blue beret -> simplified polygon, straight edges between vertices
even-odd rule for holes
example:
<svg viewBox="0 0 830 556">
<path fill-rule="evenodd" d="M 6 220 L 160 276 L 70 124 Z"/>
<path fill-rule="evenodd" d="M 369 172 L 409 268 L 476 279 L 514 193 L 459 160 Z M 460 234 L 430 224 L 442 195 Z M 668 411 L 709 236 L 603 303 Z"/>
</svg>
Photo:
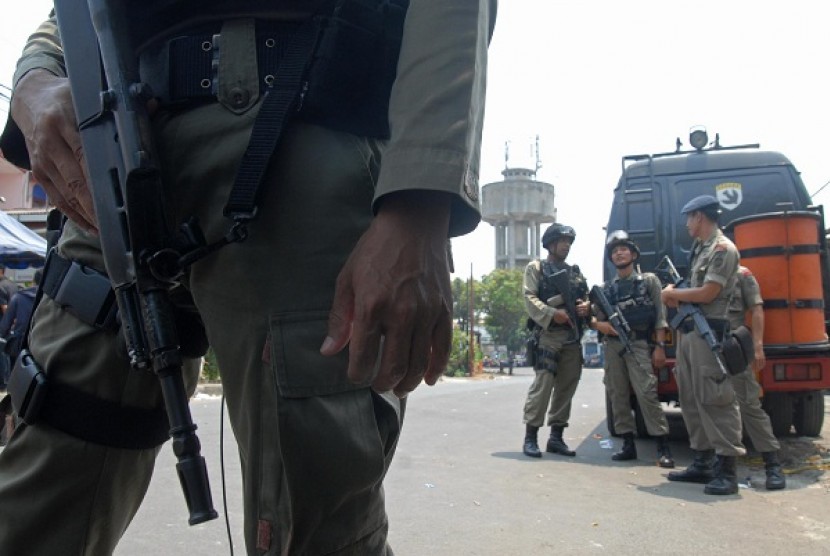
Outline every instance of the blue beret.
<svg viewBox="0 0 830 556">
<path fill-rule="evenodd" d="M 713 210 L 719 208 L 719 202 L 717 198 L 711 195 L 702 195 L 692 199 L 684 205 L 681 211 L 683 215 L 696 211 L 705 211 L 709 209 Z"/>
</svg>

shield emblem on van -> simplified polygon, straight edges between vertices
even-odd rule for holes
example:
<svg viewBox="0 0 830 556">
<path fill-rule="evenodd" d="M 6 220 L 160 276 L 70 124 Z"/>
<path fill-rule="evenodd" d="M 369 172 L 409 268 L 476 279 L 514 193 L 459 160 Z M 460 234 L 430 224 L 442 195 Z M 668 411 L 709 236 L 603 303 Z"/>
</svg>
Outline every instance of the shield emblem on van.
<svg viewBox="0 0 830 556">
<path fill-rule="evenodd" d="M 739 206 L 743 200 L 742 193 L 742 186 L 740 183 L 732 182 L 720 183 L 715 187 L 716 195 L 721 207 L 726 210 L 733 210 Z"/>
</svg>

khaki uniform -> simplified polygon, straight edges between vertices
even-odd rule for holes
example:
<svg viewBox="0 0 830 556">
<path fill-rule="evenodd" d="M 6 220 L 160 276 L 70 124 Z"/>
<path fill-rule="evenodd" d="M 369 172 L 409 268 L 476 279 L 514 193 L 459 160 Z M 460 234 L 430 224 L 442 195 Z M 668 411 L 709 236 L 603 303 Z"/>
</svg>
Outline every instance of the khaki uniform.
<svg viewBox="0 0 830 556">
<path fill-rule="evenodd" d="M 741 422 L 737 399 L 730 379 L 722 371 L 713 353 L 706 342 L 695 328 L 692 332 L 679 334 L 676 358 L 676 375 L 683 418 L 689 433 L 691 448 L 697 451 L 714 449 L 717 455 L 726 456 L 745 455 L 745 449 L 741 442 Z M 704 242 L 697 240 L 693 243 L 690 282 L 690 287 L 699 287 L 708 282 L 716 282 L 722 286 L 720 293 L 711 303 L 700 306 L 707 319 L 726 319 L 728 303 L 736 288 L 739 255 L 736 246 L 719 230 L 715 230 L 713 236 Z"/>
<path fill-rule="evenodd" d="M 780 445 L 773 433 L 769 416 L 762 408 L 761 401 L 762 389 L 751 366 L 745 372 L 730 376 L 739 402 L 741 417 L 743 426 L 753 445 L 760 452 L 773 452 L 779 450 Z M 744 324 L 746 312 L 758 305 L 763 305 L 759 284 L 752 273 L 748 268 L 740 266 L 738 277 L 738 286 L 729 306 L 729 314 L 730 326 L 734 329 Z"/>
<path fill-rule="evenodd" d="M 631 392 L 635 394 L 643 415 L 648 432 L 652 436 L 666 436 L 669 431 L 667 420 L 657 395 L 657 379 L 652 369 L 651 351 L 645 331 L 635 332 L 631 346 L 634 353 L 630 354 L 624 351 L 622 342 L 616 336 L 606 336 L 605 341 L 605 372 L 604 381 L 611 403 L 615 429 L 618 434 L 634 433 L 636 428 L 631 405 Z M 654 304 L 655 317 L 654 328 L 662 329 L 667 327 L 665 307 L 661 300 L 661 285 L 659 280 L 654 274 L 646 273 L 642 275 L 647 289 L 647 294 Z M 616 277 L 605 286 L 625 281 L 632 282 L 640 273 L 634 272 L 624 278 Z"/>
<path fill-rule="evenodd" d="M 544 357 L 546 365 L 555 367 L 553 371 L 545 368 L 536 370 L 535 378 L 529 389 L 524 409 L 524 423 L 536 427 L 544 426 L 547 411 L 547 426 L 567 427 L 571 411 L 571 402 L 581 377 L 582 367 L 582 358 L 581 345 L 569 325 L 558 325 L 552 320 L 556 308 L 549 305 L 538 296 L 540 282 L 542 275 L 540 260 L 530 262 L 525 270 L 523 286 L 526 309 L 531 319 L 542 327 L 538 346 L 547 353 Z M 563 264 L 556 269 L 573 268 L 569 265 Z M 584 277 L 580 273 L 579 278 L 584 281 Z"/>
<path fill-rule="evenodd" d="M 288 127 L 269 166 L 257 217 L 246 242 L 225 247 L 192 266 L 188 283 L 218 359 L 233 431 L 238 441 L 243 474 L 246 549 L 248 554 L 388 554 L 382 481 L 393 456 L 402 420 L 402 404 L 392 395 L 351 383 L 346 376 L 347 352 L 331 358 L 320 355 L 337 275 L 384 195 L 399 190 L 433 189 L 452 195 L 451 235 L 469 232 L 477 224 L 477 178 L 480 134 L 483 114 L 487 37 L 496 2 L 430 2 L 411 0 L 389 113 L 393 138 L 387 144 L 297 121 Z M 0 457 L 0 546 L 5 554 L 110 554 L 140 505 L 148 485 L 159 449 L 125 450 L 87 443 L 43 425 L 20 427 Z M 229 225 L 222 213 L 259 106 L 246 111 L 229 110 L 230 99 L 158 113 L 153 120 L 171 211 L 179 222 L 197 215 L 209 240 L 223 236 Z M 51 379 L 127 406 L 156 407 L 162 403 L 156 377 L 130 370 L 121 336 L 96 331 L 45 299 L 36 310 L 30 350 Z M 27 46 L 15 80 L 31 68 L 43 68 L 63 76 L 54 20 L 43 25 Z M 237 52 L 240 57 L 219 65 L 235 73 L 244 86 L 258 87 L 253 36 L 223 37 L 222 52 Z M 59 244 L 61 254 L 97 269 L 104 267 L 98 239 L 69 223 Z M 190 393 L 195 389 L 197 365 L 189 365 L 185 376 Z M 211 476 L 218 477 L 218 461 L 210 461 Z M 186 514 L 171 511 L 170 519 L 186 519 Z"/>
</svg>

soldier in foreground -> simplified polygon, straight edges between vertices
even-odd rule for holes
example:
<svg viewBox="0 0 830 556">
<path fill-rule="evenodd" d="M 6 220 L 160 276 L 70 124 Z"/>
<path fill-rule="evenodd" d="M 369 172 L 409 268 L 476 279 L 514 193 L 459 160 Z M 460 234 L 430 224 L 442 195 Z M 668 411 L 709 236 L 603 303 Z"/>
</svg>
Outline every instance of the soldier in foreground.
<svg viewBox="0 0 830 556">
<path fill-rule="evenodd" d="M 423 381 L 433 385 L 445 369 L 451 342 L 451 299 L 447 238 L 473 230 L 479 220 L 477 181 L 488 37 L 495 14 L 495 1 L 374 1 L 232 2 L 181 0 L 173 2 L 110 2 L 107 7 L 127 10 L 124 59 L 136 59 L 145 86 L 130 89 L 153 97 L 149 119 L 158 160 L 167 215 L 176 227 L 197 218 L 208 241 L 222 242 L 235 211 L 225 210 L 241 169 L 265 152 L 265 166 L 254 169 L 261 189 L 244 242 L 227 245 L 188 267 L 180 282 L 191 292 L 197 314 L 177 329 L 182 339 L 206 337 L 216 354 L 243 469 L 245 543 L 248 554 L 390 554 L 382 482 L 396 448 L 406 395 Z M 110 555 L 140 506 L 167 430 L 158 377 L 132 368 L 117 319 L 97 320 L 114 312 L 98 223 L 109 214 L 96 214 L 86 170 L 110 152 L 84 152 L 72 101 L 77 79 L 67 75 L 62 39 L 53 16 L 31 37 L 18 64 L 4 153 L 30 167 L 52 202 L 70 218 L 43 282 L 51 287 L 34 313 L 29 352 L 50 384 L 39 421 L 19 427 L 0 457 L 0 545 L 4 554 Z M 182 346 L 185 386 L 192 394 L 205 341 Z M 274 98 L 285 129 L 270 151 L 254 141 L 259 128 L 274 138 L 275 113 L 258 121 Z M 107 286 L 91 307 L 66 292 L 90 292 L 102 279 Z M 306 70 L 293 88 L 287 77 Z"/>
</svg>

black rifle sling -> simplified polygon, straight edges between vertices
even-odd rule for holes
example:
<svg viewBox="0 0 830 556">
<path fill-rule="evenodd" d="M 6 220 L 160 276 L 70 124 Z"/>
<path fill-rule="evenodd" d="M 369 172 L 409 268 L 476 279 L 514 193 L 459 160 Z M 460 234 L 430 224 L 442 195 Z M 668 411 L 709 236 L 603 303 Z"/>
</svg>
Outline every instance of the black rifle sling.
<svg viewBox="0 0 830 556">
<path fill-rule="evenodd" d="M 261 104 L 260 110 L 255 120 L 249 143 L 236 176 L 235 181 L 223 214 L 238 223 L 244 223 L 253 219 L 257 209 L 256 204 L 268 164 L 290 117 L 300 109 L 307 84 L 304 80 L 307 68 L 319 36 L 321 24 L 319 18 L 315 18 L 297 28 L 295 35 L 286 47 L 286 51 L 280 65 L 280 75 L 267 89 Z"/>
</svg>

